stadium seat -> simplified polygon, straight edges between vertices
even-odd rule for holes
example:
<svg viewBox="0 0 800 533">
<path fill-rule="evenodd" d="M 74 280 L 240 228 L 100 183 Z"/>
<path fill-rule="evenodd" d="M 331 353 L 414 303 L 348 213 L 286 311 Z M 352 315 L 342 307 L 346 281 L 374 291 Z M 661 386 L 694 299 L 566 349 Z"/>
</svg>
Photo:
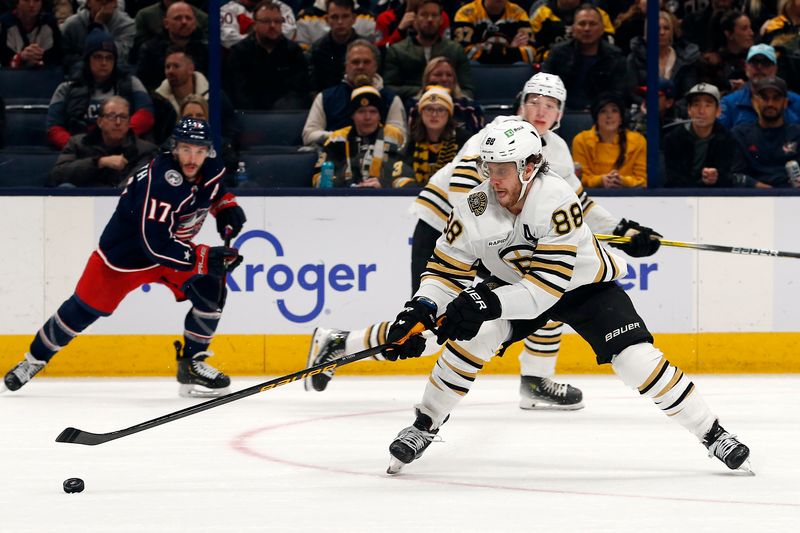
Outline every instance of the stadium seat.
<svg viewBox="0 0 800 533">
<path fill-rule="evenodd" d="M 591 114 L 587 112 L 575 111 L 566 111 L 561 121 L 560 128 L 555 132 L 564 139 L 571 151 L 572 148 L 572 141 L 575 136 L 582 131 L 590 129 L 593 125 Z"/>
<path fill-rule="evenodd" d="M 319 155 L 315 151 L 306 152 L 268 153 L 250 151 L 241 153 L 240 160 L 245 162 L 250 181 L 256 186 L 271 188 L 288 187 L 311 187 L 313 170 Z"/>
<path fill-rule="evenodd" d="M 259 150 L 271 147 L 299 147 L 303 145 L 302 132 L 309 111 L 247 111 L 237 111 L 241 129 L 241 149 L 246 150 Z"/>
<path fill-rule="evenodd" d="M 537 72 L 532 65 L 523 63 L 507 65 L 484 65 L 472 63 L 471 68 L 471 74 L 474 86 L 474 99 L 483 106 L 512 105 L 517 94 L 522 90 L 525 82 Z"/>
<path fill-rule="evenodd" d="M 57 86 L 65 79 L 61 68 L 49 68 L 47 69 L 0 69 L 0 95 L 5 101 L 6 105 L 28 105 L 33 104 L 48 105 Z"/>
<path fill-rule="evenodd" d="M 0 150 L 0 187 L 42 187 L 47 186 L 50 172 L 61 152 L 46 149 L 18 148 Z"/>
<path fill-rule="evenodd" d="M 29 108 L 21 106 L 9 106 L 6 111 L 6 119 L 7 121 L 5 134 L 6 144 L 9 147 L 32 146 L 37 147 L 47 147 L 48 143 L 46 129 L 46 119 L 47 109 Z"/>
</svg>

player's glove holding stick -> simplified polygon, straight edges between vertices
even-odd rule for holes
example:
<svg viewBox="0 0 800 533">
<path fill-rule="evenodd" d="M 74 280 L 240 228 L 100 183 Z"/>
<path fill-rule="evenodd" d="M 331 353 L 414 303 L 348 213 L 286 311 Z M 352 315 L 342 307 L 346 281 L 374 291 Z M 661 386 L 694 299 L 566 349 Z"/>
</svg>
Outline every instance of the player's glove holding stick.
<svg viewBox="0 0 800 533">
<path fill-rule="evenodd" d="M 216 217 L 216 224 L 217 230 L 223 240 L 234 238 L 240 233 L 247 219 L 243 210 L 238 204 L 235 196 L 231 193 L 227 193 L 213 203 L 210 209 L 211 214 Z"/>
<path fill-rule="evenodd" d="M 632 240 L 628 243 L 611 243 L 609 244 L 622 250 L 631 257 L 644 257 L 652 255 L 660 248 L 660 238 L 663 236 L 652 229 L 641 225 L 634 221 L 623 218 L 614 230 L 613 235 L 628 237 Z"/>
<path fill-rule="evenodd" d="M 404 309 L 400 312 L 387 333 L 387 343 L 394 343 L 399 341 L 410 334 L 413 328 L 420 323 L 428 330 L 435 330 L 435 324 L 436 304 L 427 298 L 418 297 L 406 303 Z M 384 352 L 384 356 L 387 360 L 394 361 L 398 359 L 403 359 L 419 357 L 423 353 L 425 346 L 425 338 L 420 335 L 413 335 L 404 342 Z"/>
<path fill-rule="evenodd" d="M 442 344 L 448 340 L 469 340 L 475 337 L 484 322 L 494 320 L 501 316 L 501 304 L 498 297 L 484 281 L 475 286 L 464 290 L 452 301 L 447 306 L 442 324 L 437 330 L 437 343 Z"/>
<path fill-rule="evenodd" d="M 242 263 L 244 257 L 239 254 L 238 249 L 224 246 L 217 246 L 211 247 L 207 245 L 197 245 L 195 248 L 195 259 L 193 268 L 195 275 L 210 275 L 220 278 L 224 278 L 227 273 L 232 271 Z"/>
</svg>

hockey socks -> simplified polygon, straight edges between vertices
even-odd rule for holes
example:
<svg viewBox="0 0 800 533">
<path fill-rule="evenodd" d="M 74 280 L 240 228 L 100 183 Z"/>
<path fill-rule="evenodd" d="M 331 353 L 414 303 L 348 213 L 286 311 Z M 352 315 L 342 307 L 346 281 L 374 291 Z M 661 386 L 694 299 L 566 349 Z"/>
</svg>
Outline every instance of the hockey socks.
<svg viewBox="0 0 800 533">
<path fill-rule="evenodd" d="M 101 315 L 92 312 L 73 295 L 60 306 L 57 310 L 38 331 L 30 346 L 30 355 L 39 362 L 46 363 L 75 337 L 98 319 Z"/>
<path fill-rule="evenodd" d="M 560 347 L 563 322 L 551 322 L 524 339 L 524 347 L 519 357 L 520 365 L 521 376 L 532 376 L 548 378 L 554 376 L 557 359 Z"/>
</svg>

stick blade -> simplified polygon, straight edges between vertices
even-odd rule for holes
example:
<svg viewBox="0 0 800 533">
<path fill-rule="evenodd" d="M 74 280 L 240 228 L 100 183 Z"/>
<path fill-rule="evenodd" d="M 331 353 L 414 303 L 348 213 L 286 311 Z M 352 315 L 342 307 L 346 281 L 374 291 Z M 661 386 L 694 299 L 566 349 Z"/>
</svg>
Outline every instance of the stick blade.
<svg viewBox="0 0 800 533">
<path fill-rule="evenodd" d="M 65 443 L 72 443 L 92 446 L 106 442 L 108 440 L 102 435 L 84 431 L 73 427 L 67 427 L 56 438 L 56 442 Z"/>
</svg>

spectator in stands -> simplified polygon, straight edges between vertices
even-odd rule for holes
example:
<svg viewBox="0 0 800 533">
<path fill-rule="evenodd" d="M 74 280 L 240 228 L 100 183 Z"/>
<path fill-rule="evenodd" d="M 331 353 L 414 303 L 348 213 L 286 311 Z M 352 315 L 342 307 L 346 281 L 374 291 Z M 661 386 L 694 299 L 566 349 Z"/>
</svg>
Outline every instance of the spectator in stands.
<svg viewBox="0 0 800 533">
<path fill-rule="evenodd" d="M 711 51 L 704 54 L 700 66 L 700 77 L 706 82 L 718 87 L 723 94 L 741 88 L 746 80 L 745 70 L 747 53 L 754 42 L 754 35 L 749 16 L 739 11 L 732 10 L 725 13 L 720 19 L 720 34 L 714 39 Z"/>
<path fill-rule="evenodd" d="M 434 85 L 445 87 L 450 93 L 454 105 L 453 118 L 457 128 L 476 134 L 485 126 L 484 112 L 480 105 L 463 93 L 457 79 L 455 69 L 448 58 L 441 56 L 431 59 L 426 66 L 422 76 L 422 87 L 416 96 L 413 107 L 409 110 L 409 122 L 416 120 L 419 114 L 417 102 L 427 87 Z"/>
<path fill-rule="evenodd" d="M 364 39 L 358 39 L 348 46 L 345 67 L 345 75 L 342 82 L 321 92 L 315 97 L 303 130 L 303 142 L 307 145 L 323 145 L 334 130 L 338 130 L 350 124 L 351 118 L 347 111 L 353 89 L 365 85 L 374 86 L 379 92 L 385 105 L 381 107 L 381 122 L 396 127 L 403 135 L 405 140 L 406 124 L 405 111 L 401 100 L 394 92 L 384 86 L 383 78 L 377 73 L 380 55 L 375 45 Z"/>
<path fill-rule="evenodd" d="M 377 31 L 380 36 L 376 45 L 379 47 L 387 47 L 404 39 L 414 30 L 413 26 L 416 15 L 416 6 L 420 0 L 398 0 L 392 2 L 389 8 L 379 14 L 376 19 L 376 27 Z M 444 38 L 446 32 L 450 25 L 450 18 L 447 12 L 442 9 L 441 18 L 441 23 L 438 29 L 438 35 Z"/>
<path fill-rule="evenodd" d="M 625 58 L 618 49 L 603 39 L 604 30 L 602 16 L 597 9 L 585 3 L 576 10 L 572 32 L 572 38 L 553 47 L 542 67 L 542 71 L 558 75 L 563 81 L 568 91 L 567 108 L 582 110 L 589 108 L 593 95 L 603 91 L 614 91 L 624 94 L 631 85 L 628 74 Z"/>
<path fill-rule="evenodd" d="M 731 170 L 735 186 L 760 188 L 791 187 L 792 185 L 787 174 L 786 164 L 791 161 L 797 162 L 800 158 L 800 125 L 786 122 L 784 114 L 788 104 L 788 91 L 784 81 L 777 77 L 760 78 L 752 84 L 753 101 L 758 117 L 758 122 L 739 124 L 731 132 L 738 145 L 738 149 L 734 153 L 734 159 Z"/>
<path fill-rule="evenodd" d="M 163 23 L 165 30 L 163 34 L 144 43 L 136 56 L 137 67 L 135 73 L 149 91 L 153 91 L 163 78 L 167 49 L 176 46 L 182 47 L 192 57 L 195 69 L 201 73 L 206 73 L 208 69 L 208 44 L 202 33 L 197 27 L 193 11 L 190 5 L 180 0 L 171 4 L 167 10 Z"/>
<path fill-rule="evenodd" d="M 409 104 L 421 89 L 422 78 L 426 65 L 431 58 L 442 56 L 448 58 L 455 69 L 458 83 L 463 91 L 471 96 L 473 89 L 469 61 L 462 47 L 454 41 L 441 38 L 438 33 L 442 17 L 442 7 L 441 0 L 420 0 L 416 5 L 413 27 L 416 30 L 403 40 L 388 48 L 384 64 L 384 80 L 387 86 L 394 91 Z"/>
<path fill-rule="evenodd" d="M 177 115 L 185 99 L 192 94 L 208 100 L 209 84 L 205 76 L 200 72 L 196 71 L 193 56 L 181 47 L 171 47 L 167 51 L 162 73 L 165 77 L 155 92 L 171 103 Z"/>
<path fill-rule="evenodd" d="M 564 41 L 571 35 L 575 12 L 583 0 L 544 0 L 535 3 L 531 10 L 530 22 L 533 35 L 533 41 L 536 51 L 536 62 L 542 62 L 553 45 Z M 616 33 L 608 15 L 604 10 L 597 8 L 601 16 L 605 36 L 612 36 Z"/>
<path fill-rule="evenodd" d="M 676 97 L 680 99 L 693 86 L 699 81 L 699 69 L 700 51 L 696 44 L 680 40 L 679 30 L 676 19 L 669 13 L 662 10 L 659 14 L 659 77 L 671 80 L 675 86 Z M 639 86 L 647 86 L 647 47 L 645 39 L 640 36 L 631 40 L 631 53 L 628 57 L 628 69 L 636 75 L 635 83 Z"/>
<path fill-rule="evenodd" d="M 42 11 L 42 0 L 17 0 L 15 9 L 0 17 L 0 66 L 7 68 L 61 67 L 62 57 L 61 36 L 56 19 L 52 14 Z"/>
<path fill-rule="evenodd" d="M 72 135 L 88 132 L 95 127 L 95 122 L 101 103 L 110 96 L 119 95 L 126 99 L 131 107 L 131 127 L 136 136 L 143 136 L 151 130 L 154 120 L 152 103 L 150 97 L 138 78 L 123 73 L 119 66 L 116 44 L 111 36 L 99 29 L 94 29 L 87 38 L 84 53 L 84 60 L 81 72 L 77 78 L 61 83 L 56 89 L 50 103 L 47 115 L 47 132 L 49 141 L 58 149 L 63 149 Z"/>
<path fill-rule="evenodd" d="M 624 100 L 621 95 L 614 93 L 601 93 L 594 102 L 591 111 L 594 125 L 591 129 L 578 133 L 573 140 L 572 147 L 573 159 L 582 167 L 581 180 L 585 187 L 596 188 L 616 188 L 645 187 L 647 182 L 646 169 L 646 140 L 641 134 L 629 130 L 627 125 Z"/>
<path fill-rule="evenodd" d="M 307 63 L 303 52 L 296 43 L 287 39 L 282 33 L 282 17 L 279 5 L 271 0 L 261 0 L 254 10 L 254 32 L 231 49 L 226 65 L 228 69 L 226 79 L 234 106 L 238 109 L 256 109 L 260 110 L 281 109 L 308 109 L 310 98 L 310 81 Z"/>
<path fill-rule="evenodd" d="M 422 95 L 417 106 L 420 111 L 409 120 L 409 141 L 405 148 L 403 157 L 407 165 L 413 169 L 415 186 L 423 187 L 434 173 L 453 160 L 460 149 L 472 134 L 457 125 L 453 118 L 454 105 L 448 89 L 440 86 L 431 86 Z"/>
<path fill-rule="evenodd" d="M 647 6 L 647 0 L 635 0 L 627 10 L 619 14 L 614 21 L 614 26 L 615 32 L 614 39 L 614 43 L 622 52 L 626 56 L 631 52 L 630 43 L 634 37 L 639 37 L 645 34 L 645 26 Z"/>
<path fill-rule="evenodd" d="M 535 59 L 530 22 L 526 11 L 510 0 L 475 0 L 463 5 L 457 12 L 454 19 L 453 30 L 454 40 L 463 46 L 470 60 L 486 64 L 509 64 L 517 62 L 534 63 Z"/>
<path fill-rule="evenodd" d="M 326 18 L 328 0 L 315 0 L 311 6 L 300 11 L 297 18 L 297 30 L 295 40 L 302 48 L 307 49 L 315 42 L 321 38 L 330 30 Z M 378 37 L 375 18 L 369 8 L 370 4 L 369 0 L 362 0 L 356 3 L 356 18 L 354 24 L 354 30 L 361 37 L 371 42 L 375 42 Z"/>
<path fill-rule="evenodd" d="M 75 135 L 68 141 L 51 172 L 50 184 L 54 186 L 68 184 L 79 187 L 119 187 L 124 186 L 129 175 L 151 157 L 157 149 L 156 145 L 136 137 L 130 128 L 130 107 L 128 101 L 118 96 L 112 96 L 101 104 L 96 128 L 89 133 Z"/>
<path fill-rule="evenodd" d="M 128 56 L 134 41 L 135 31 L 134 21 L 123 11 L 117 8 L 117 0 L 86 0 L 85 5 L 67 19 L 62 27 L 62 31 L 65 69 L 66 73 L 74 73 L 73 69 L 79 64 L 84 52 L 85 43 L 90 32 L 97 28 L 112 36 L 116 46 L 116 59 L 120 67 L 128 63 Z"/>
<path fill-rule="evenodd" d="M 782 0 L 779 4 L 779 12 L 778 16 L 767 20 L 760 30 L 761 37 L 761 41 L 772 46 L 780 46 L 791 40 L 796 38 L 800 32 L 800 0 Z"/>
<path fill-rule="evenodd" d="M 193 94 L 189 94 L 183 101 L 179 110 L 178 116 L 182 118 L 198 118 L 208 122 L 210 116 L 207 99 L 199 95 Z"/>
<path fill-rule="evenodd" d="M 310 52 L 312 86 L 317 93 L 338 83 L 343 79 L 346 53 L 349 44 L 359 38 L 353 27 L 355 20 L 355 5 L 353 0 L 328 0 L 325 17 L 330 30 L 322 37 L 313 43 Z"/>
<path fill-rule="evenodd" d="M 662 136 L 665 135 L 673 123 L 677 120 L 676 111 L 674 86 L 672 81 L 660 78 L 658 87 L 659 117 L 659 130 Z M 636 93 L 642 98 L 641 102 L 631 116 L 629 122 L 630 129 L 646 136 L 647 126 L 646 96 L 647 90 L 647 86 L 638 87 Z"/>
<path fill-rule="evenodd" d="M 713 84 L 701 83 L 689 89 L 685 97 L 688 108 L 689 123 L 671 128 L 663 138 L 663 147 L 666 170 L 665 187 L 731 187 L 730 169 L 732 160 L 730 152 L 734 144 L 730 133 L 716 121 L 721 111 L 719 90 Z"/>
<path fill-rule="evenodd" d="M 682 31 L 686 39 L 690 42 L 694 43 L 703 51 L 711 50 L 712 43 L 711 38 L 717 31 L 719 20 L 723 13 L 729 10 L 733 7 L 733 0 L 712 0 L 706 4 L 704 9 L 694 11 L 686 15 L 682 22 Z"/>
<path fill-rule="evenodd" d="M 778 70 L 776 52 L 772 46 L 764 44 L 758 44 L 751 47 L 748 52 L 745 71 L 748 81 L 739 89 L 721 98 L 722 110 L 719 121 L 726 129 L 731 130 L 738 124 L 756 122 L 757 116 L 752 97 L 751 84 L 768 77 L 776 77 Z M 788 105 L 784 118 L 788 123 L 800 123 L 800 95 L 789 90 L 788 97 Z"/>
<path fill-rule="evenodd" d="M 164 21 L 168 7 L 172 4 L 180 0 L 156 0 L 153 4 L 143 8 L 138 11 L 135 16 L 135 47 L 138 49 L 144 43 L 164 34 Z M 208 14 L 195 6 L 192 6 L 193 13 L 196 21 L 197 26 L 203 34 L 204 39 L 208 39 Z"/>
<path fill-rule="evenodd" d="M 253 23 L 253 9 L 258 4 L 257 0 L 231 0 L 220 7 L 220 18 L 221 42 L 223 47 L 228 49 L 243 40 L 251 30 Z M 296 33 L 296 19 L 292 8 L 284 2 L 274 0 L 279 4 L 281 13 L 283 17 L 282 32 L 287 39 L 294 40 Z"/>
<path fill-rule="evenodd" d="M 404 141 L 404 133 L 392 125 L 383 125 L 380 117 L 385 115 L 385 103 L 379 91 L 374 87 L 366 85 L 353 89 L 347 111 L 353 124 L 332 132 L 325 144 L 314 172 L 313 181 L 314 186 L 319 186 L 321 166 L 325 161 L 332 161 L 334 165 L 333 187 L 391 188 L 412 185 L 411 171 L 404 167 L 399 151 Z"/>
<path fill-rule="evenodd" d="M 767 20 L 778 15 L 778 6 L 781 0 L 742 0 L 742 9 L 750 18 L 752 22 L 753 28 L 757 30 L 761 28 Z"/>
</svg>

